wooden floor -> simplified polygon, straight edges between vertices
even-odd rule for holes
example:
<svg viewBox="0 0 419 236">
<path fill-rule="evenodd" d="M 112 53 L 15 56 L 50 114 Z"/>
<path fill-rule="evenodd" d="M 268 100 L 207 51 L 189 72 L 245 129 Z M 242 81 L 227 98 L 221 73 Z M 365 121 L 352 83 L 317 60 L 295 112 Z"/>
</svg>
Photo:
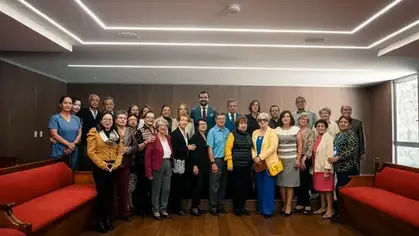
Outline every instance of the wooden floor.
<svg viewBox="0 0 419 236">
<path fill-rule="evenodd" d="M 183 217 L 179 216 L 174 216 L 171 220 L 156 221 L 149 217 L 146 218 L 135 216 L 131 222 L 123 222 L 119 221 L 115 222 L 115 230 L 106 234 L 102 234 L 91 231 L 84 232 L 80 236 L 97 236 L 101 235 L 118 236 L 126 236 L 130 235 L 143 236 L 234 236 L 301 236 L 305 235 L 310 236 L 365 236 L 365 235 L 347 226 L 336 223 L 332 223 L 327 220 L 323 220 L 320 216 L 295 214 L 287 218 L 279 215 L 269 219 L 264 219 L 261 215 L 254 214 L 244 217 L 238 217 L 231 213 L 217 217 L 207 214 L 198 217 L 188 216 Z"/>
</svg>

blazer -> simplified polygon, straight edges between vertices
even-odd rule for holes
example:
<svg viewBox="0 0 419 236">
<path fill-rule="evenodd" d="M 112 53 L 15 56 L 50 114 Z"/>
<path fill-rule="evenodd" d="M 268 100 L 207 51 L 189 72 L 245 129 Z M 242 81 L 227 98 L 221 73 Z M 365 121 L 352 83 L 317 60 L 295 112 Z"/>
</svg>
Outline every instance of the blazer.
<svg viewBox="0 0 419 236">
<path fill-rule="evenodd" d="M 87 143 L 87 135 L 92 128 L 96 128 L 100 121 L 101 113 L 98 111 L 96 118 L 94 118 L 89 108 L 82 108 L 76 115 L 81 119 L 82 125 L 82 133 L 81 142 L 85 144 Z"/>
<path fill-rule="evenodd" d="M 208 148 L 206 144 L 206 140 L 203 137 L 198 130 L 192 137 L 190 141 L 190 144 L 195 144 L 196 146 L 195 150 L 190 151 L 190 158 L 189 158 L 191 166 L 198 166 L 199 170 L 201 168 L 209 168 L 209 159 Z"/>
<path fill-rule="evenodd" d="M 327 132 L 325 132 L 322 137 L 320 142 L 315 153 L 314 166 L 314 173 L 325 172 L 325 169 L 329 169 L 333 172 L 333 165 L 332 165 L 328 162 L 328 158 L 333 157 L 334 146 L 333 141 L 334 141 L 334 137 Z"/>
<path fill-rule="evenodd" d="M 278 144 L 279 143 L 278 136 L 275 131 L 269 127 L 268 127 L 263 140 L 260 155 L 259 154 L 260 159 L 265 161 L 268 167 L 275 163 L 279 161 L 279 158 L 277 154 Z M 257 139 L 259 135 L 260 131 L 260 129 L 258 129 L 253 132 L 252 139 L 252 159 L 256 158 L 257 154 L 256 145 Z"/>
<path fill-rule="evenodd" d="M 135 135 L 135 130 L 127 127 L 126 131 L 124 136 L 121 136 L 123 145 L 127 148 L 127 149 L 123 155 L 123 159 L 121 165 L 121 167 L 130 167 L 132 164 L 134 160 L 136 154 L 138 150 L 138 144 L 137 139 Z"/>
<path fill-rule="evenodd" d="M 190 139 L 194 134 L 195 132 L 195 127 L 193 119 L 191 117 L 191 121 L 189 121 L 186 127 L 186 130 L 189 136 Z M 180 122 L 176 119 L 173 119 L 172 128 L 172 132 L 178 128 L 178 123 Z"/>
<path fill-rule="evenodd" d="M 228 112 L 224 114 L 226 114 L 226 120 L 225 125 L 230 131 L 231 132 L 235 131 L 236 130 L 236 126 L 235 122 L 233 122 L 231 121 L 231 117 L 229 117 L 229 113 Z M 235 116 L 235 120 L 237 120 L 241 115 L 238 113 L 236 113 Z"/>
<path fill-rule="evenodd" d="M 88 132 L 87 143 L 87 153 L 89 157 L 98 168 L 105 169 L 107 165 L 106 161 L 115 161 L 112 165 L 114 169 L 118 168 L 121 164 L 125 148 L 122 143 L 121 137 L 118 144 L 106 144 L 100 136 L 96 129 L 97 128 L 93 128 Z"/>
<path fill-rule="evenodd" d="M 354 118 L 352 118 L 351 126 L 351 130 L 357 135 L 359 144 L 359 153 L 360 155 L 365 154 L 365 139 L 363 125 L 362 121 Z"/>
<path fill-rule="evenodd" d="M 163 158 L 164 152 L 162 144 L 157 134 L 156 133 L 156 138 L 155 142 L 148 144 L 146 148 L 145 157 L 145 168 L 146 176 L 149 178 L 153 177 L 152 176 L 152 171 L 159 171 L 163 162 Z M 173 162 L 173 150 L 170 136 L 166 135 L 167 141 L 169 145 L 172 152 L 171 162 L 172 160 Z"/>
<path fill-rule="evenodd" d="M 208 131 L 213 127 L 215 126 L 216 110 L 208 105 L 207 116 L 206 120 L 207 122 L 207 131 Z M 201 106 L 199 105 L 196 107 L 191 109 L 190 116 L 194 121 L 195 126 L 195 130 L 198 130 L 198 125 L 197 121 L 200 119 L 202 119 L 202 113 Z"/>
<path fill-rule="evenodd" d="M 187 144 L 185 141 L 184 137 L 180 130 L 180 128 L 178 128 L 174 130 L 171 135 L 171 142 L 173 150 L 173 155 L 175 159 L 186 160 L 188 156 L 188 152 L 189 152 Z M 186 138 L 189 140 L 189 137 Z"/>
</svg>

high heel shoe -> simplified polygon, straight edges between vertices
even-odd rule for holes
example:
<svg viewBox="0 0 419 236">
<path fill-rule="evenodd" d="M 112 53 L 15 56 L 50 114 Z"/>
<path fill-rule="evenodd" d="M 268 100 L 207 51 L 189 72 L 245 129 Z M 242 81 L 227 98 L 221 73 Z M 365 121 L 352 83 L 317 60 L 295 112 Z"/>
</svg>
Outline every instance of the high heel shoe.
<svg viewBox="0 0 419 236">
<path fill-rule="evenodd" d="M 103 233 L 107 233 L 108 231 L 107 227 L 105 225 L 104 221 L 99 221 L 97 224 L 97 229 L 96 227 L 97 232 Z"/>
<path fill-rule="evenodd" d="M 105 221 L 105 225 L 108 230 L 109 231 L 110 231 L 114 230 L 114 226 L 113 226 L 112 222 L 108 216 Z"/>
</svg>

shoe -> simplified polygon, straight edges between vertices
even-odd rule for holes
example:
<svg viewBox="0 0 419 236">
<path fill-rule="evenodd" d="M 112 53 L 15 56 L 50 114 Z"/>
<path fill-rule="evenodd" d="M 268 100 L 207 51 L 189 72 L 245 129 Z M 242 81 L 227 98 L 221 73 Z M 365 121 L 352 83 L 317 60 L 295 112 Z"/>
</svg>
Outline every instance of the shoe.
<svg viewBox="0 0 419 236">
<path fill-rule="evenodd" d="M 263 214 L 263 216 L 265 219 L 273 217 L 273 215 L 265 214 Z"/>
<path fill-rule="evenodd" d="M 108 230 L 109 231 L 110 231 L 114 230 L 114 226 L 113 226 L 112 222 L 109 217 L 107 217 L 105 223 L 105 225 Z"/>
<path fill-rule="evenodd" d="M 224 214 L 228 213 L 226 211 L 222 206 L 220 209 L 219 207 L 219 211 L 218 209 L 219 213 Z"/>
<path fill-rule="evenodd" d="M 250 214 L 250 213 L 246 208 L 242 208 L 244 209 L 241 209 L 241 213 L 244 215 L 249 216 Z"/>
<path fill-rule="evenodd" d="M 160 214 L 162 218 L 169 219 L 173 218 L 166 212 L 163 212 Z"/>
<path fill-rule="evenodd" d="M 99 221 L 97 225 L 97 227 L 96 231 L 102 233 L 107 233 L 108 231 L 107 227 L 105 225 L 104 221 Z"/>
<path fill-rule="evenodd" d="M 159 213 L 153 213 L 153 218 L 157 220 L 161 220 L 161 217 Z"/>
<path fill-rule="evenodd" d="M 209 211 L 211 215 L 215 216 L 219 216 L 219 211 L 218 213 L 217 209 L 210 209 Z"/>
<path fill-rule="evenodd" d="M 286 217 L 290 217 L 293 212 L 292 211 L 288 213 L 286 212 L 284 212 L 284 216 Z"/>
<path fill-rule="evenodd" d="M 242 217 L 242 213 L 241 210 L 236 209 L 232 211 L 235 213 L 233 214 L 240 217 L 241 215 Z"/>
<path fill-rule="evenodd" d="M 201 213 L 198 208 L 191 208 L 190 210 L 190 214 L 194 216 L 201 216 Z"/>
<path fill-rule="evenodd" d="M 120 219 L 124 221 L 130 222 L 131 220 L 132 222 L 132 218 L 128 216 L 123 216 L 118 219 Z"/>
<path fill-rule="evenodd" d="M 324 209 L 321 208 L 316 211 L 312 213 L 316 215 L 321 215 L 325 213 L 327 210 L 327 209 L 322 208 Z"/>
<path fill-rule="evenodd" d="M 334 222 L 338 223 L 340 220 L 340 216 L 337 214 L 333 214 L 333 216 L 329 219 L 333 222 Z"/>
<path fill-rule="evenodd" d="M 308 215 L 312 213 L 312 210 L 311 206 L 305 206 L 303 212 L 303 214 Z"/>
<path fill-rule="evenodd" d="M 180 216 L 186 216 L 187 215 L 185 211 L 183 210 L 181 210 L 176 213 Z"/>
<path fill-rule="evenodd" d="M 292 209 L 293 214 L 294 213 L 303 212 L 304 210 L 304 206 L 300 205 L 298 205 L 296 206 Z M 297 208 L 300 207 L 302 208 Z"/>
<path fill-rule="evenodd" d="M 325 219 L 331 219 L 333 217 L 334 213 L 328 214 L 327 213 L 323 215 L 322 218 Z"/>
</svg>

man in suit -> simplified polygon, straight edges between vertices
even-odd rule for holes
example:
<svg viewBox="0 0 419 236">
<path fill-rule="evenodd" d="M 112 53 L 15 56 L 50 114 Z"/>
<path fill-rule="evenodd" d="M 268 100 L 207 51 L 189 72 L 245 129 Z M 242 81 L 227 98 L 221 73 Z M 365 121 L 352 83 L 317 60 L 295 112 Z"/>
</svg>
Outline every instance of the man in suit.
<svg viewBox="0 0 419 236">
<path fill-rule="evenodd" d="M 350 117 L 352 118 L 352 121 L 350 127 L 351 130 L 356 133 L 359 141 L 359 156 L 360 154 L 359 160 L 361 160 L 365 159 L 365 137 L 364 133 L 363 124 L 361 120 L 356 119 L 351 117 L 352 112 L 352 107 L 348 105 L 343 105 L 341 108 L 341 115 L 345 117 Z"/>
<path fill-rule="evenodd" d="M 87 135 L 91 128 L 95 127 L 99 124 L 100 118 L 100 111 L 99 113 L 98 108 L 100 101 L 100 97 L 95 94 L 90 94 L 89 97 L 89 103 L 88 101 L 89 107 L 87 108 L 82 108 L 76 115 L 80 117 L 82 124 L 82 134 L 80 150 L 79 155 L 79 170 L 91 170 L 91 162 L 85 153 L 87 142 Z"/>
<path fill-rule="evenodd" d="M 272 105 L 270 108 L 270 112 L 271 118 L 268 125 L 269 125 L 270 128 L 274 129 L 279 126 L 279 121 L 280 109 L 278 105 Z"/>
<path fill-rule="evenodd" d="M 312 129 L 314 125 L 317 120 L 317 118 L 316 114 L 312 112 L 307 109 L 306 108 L 307 103 L 305 98 L 300 96 L 296 98 L 295 102 L 297 109 L 298 110 L 292 113 L 292 114 L 295 121 L 297 121 L 299 117 L 302 113 L 307 113 L 309 118 L 309 123 L 308 128 Z"/>
<path fill-rule="evenodd" d="M 206 120 L 208 128 L 207 130 L 209 130 L 213 127 L 215 126 L 216 110 L 208 105 L 209 97 L 209 93 L 205 91 L 201 91 L 198 96 L 199 100 L 199 105 L 192 109 L 190 113 L 190 117 L 194 120 L 195 126 L 195 130 L 198 130 L 198 125 L 197 121 L 201 119 L 202 119 Z"/>
<path fill-rule="evenodd" d="M 106 97 L 105 99 L 104 97 L 103 103 L 104 111 L 112 113 L 115 117 L 114 111 L 115 105 L 113 97 Z"/>
<path fill-rule="evenodd" d="M 236 128 L 235 122 L 240 116 L 239 112 L 238 114 L 237 111 L 237 102 L 233 99 L 229 99 L 227 103 L 228 113 L 227 111 L 226 118 L 226 122 L 225 126 L 230 130 L 230 132 L 234 131 Z"/>
</svg>

